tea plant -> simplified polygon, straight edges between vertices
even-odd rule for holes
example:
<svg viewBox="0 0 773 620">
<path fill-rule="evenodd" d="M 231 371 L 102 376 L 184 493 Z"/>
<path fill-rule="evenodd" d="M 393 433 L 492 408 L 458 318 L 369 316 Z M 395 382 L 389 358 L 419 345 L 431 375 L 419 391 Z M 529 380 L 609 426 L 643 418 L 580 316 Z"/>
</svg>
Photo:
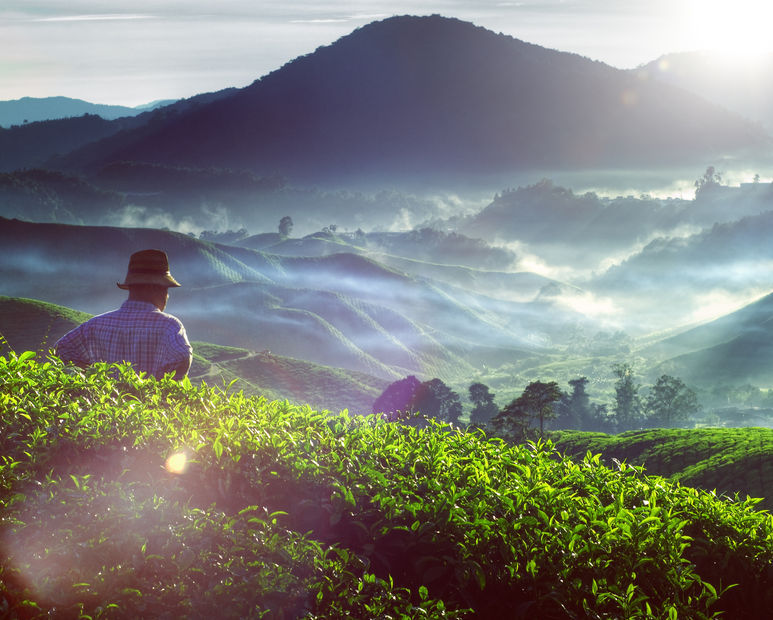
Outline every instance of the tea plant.
<svg viewBox="0 0 773 620">
<path fill-rule="evenodd" d="M 601 454 L 605 461 L 612 463 L 614 459 L 645 467 L 649 473 L 667 476 L 684 484 L 731 496 L 739 495 L 761 498 L 760 508 L 773 509 L 773 429 L 759 428 L 704 428 L 700 429 L 659 429 L 628 432 L 617 435 L 571 431 L 554 432 L 551 436 L 559 450 L 581 458 L 589 451 Z"/>
<path fill-rule="evenodd" d="M 202 385 L 137 377 L 129 367 L 97 366 L 82 372 L 24 354 L 0 359 L 0 502 L 0 610 L 9 617 L 115 617 L 413 618 L 508 617 L 562 618 L 711 617 L 723 611 L 730 617 L 757 617 L 772 606 L 773 519 L 750 502 L 730 502 L 625 465 L 609 469 L 590 453 L 578 463 L 559 455 L 549 442 L 517 446 L 443 426 L 416 428 L 368 417 L 331 414 Z"/>
</svg>

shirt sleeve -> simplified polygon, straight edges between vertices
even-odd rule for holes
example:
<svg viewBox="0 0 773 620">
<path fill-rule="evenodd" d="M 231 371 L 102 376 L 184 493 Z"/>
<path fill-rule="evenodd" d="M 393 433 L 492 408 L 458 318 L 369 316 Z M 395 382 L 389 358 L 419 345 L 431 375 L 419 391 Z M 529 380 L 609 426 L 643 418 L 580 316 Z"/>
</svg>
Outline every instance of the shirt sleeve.
<svg viewBox="0 0 773 620">
<path fill-rule="evenodd" d="M 185 329 L 181 322 L 176 321 L 173 327 L 168 330 L 166 362 L 163 371 L 165 373 L 176 370 L 179 365 L 189 360 L 192 354 L 192 347 L 189 343 Z"/>
<path fill-rule="evenodd" d="M 81 326 L 78 326 L 59 339 L 54 346 L 55 353 L 61 359 L 66 362 L 71 362 L 79 366 L 84 367 L 90 363 L 88 352 L 84 344 Z"/>
</svg>

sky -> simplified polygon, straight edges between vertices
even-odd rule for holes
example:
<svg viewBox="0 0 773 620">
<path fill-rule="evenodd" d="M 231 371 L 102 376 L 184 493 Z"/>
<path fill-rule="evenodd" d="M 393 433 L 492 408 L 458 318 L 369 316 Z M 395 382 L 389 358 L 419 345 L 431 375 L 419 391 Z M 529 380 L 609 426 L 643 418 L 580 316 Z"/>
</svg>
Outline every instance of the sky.
<svg viewBox="0 0 773 620">
<path fill-rule="evenodd" d="M 64 96 L 100 103 L 135 106 L 163 99 L 176 99 L 233 86 L 243 87 L 296 57 L 329 44 L 364 24 L 394 15 L 442 15 L 461 19 L 522 40 L 558 50 L 576 53 L 627 70 L 673 52 L 718 49 L 740 55 L 768 51 L 773 45 L 767 29 L 773 17 L 773 4 L 765 0 L 627 0 L 421 1 L 201 0 L 2 0 L 0 7 L 0 101 L 31 97 Z"/>
</svg>

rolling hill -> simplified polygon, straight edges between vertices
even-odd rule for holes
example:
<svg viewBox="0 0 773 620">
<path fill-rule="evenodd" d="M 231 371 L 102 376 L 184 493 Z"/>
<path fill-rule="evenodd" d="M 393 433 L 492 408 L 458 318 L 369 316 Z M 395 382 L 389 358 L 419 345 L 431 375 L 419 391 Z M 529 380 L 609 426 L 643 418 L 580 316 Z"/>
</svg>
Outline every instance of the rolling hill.
<svg viewBox="0 0 773 620">
<path fill-rule="evenodd" d="M 138 161 L 188 166 L 245 169 L 262 174 L 279 172 L 294 181 L 441 178 L 450 179 L 459 172 L 469 175 L 556 166 L 582 168 L 704 160 L 716 154 L 763 146 L 769 139 L 759 128 L 698 97 L 660 82 L 639 80 L 633 75 L 576 55 L 545 49 L 455 19 L 435 17 L 396 17 L 369 24 L 329 45 L 299 58 L 226 97 L 167 117 L 138 131 L 124 132 L 82 149 L 59 162 L 67 168 L 96 171 L 112 161 Z"/>
<path fill-rule="evenodd" d="M 354 414 L 369 414 L 374 402 L 389 383 L 384 380 L 362 373 L 324 366 L 307 361 L 274 354 L 267 350 L 257 351 L 197 341 L 193 341 L 194 359 L 189 375 L 193 382 L 205 381 L 210 385 L 226 385 L 234 381 L 232 389 L 243 390 L 246 394 L 261 395 L 271 399 L 280 399 L 337 413 L 345 409 Z M 58 305 L 37 300 L 0 296 L 0 355 L 14 352 L 34 351 L 43 359 L 57 340 L 68 331 L 92 316 Z"/>
<path fill-rule="evenodd" d="M 170 257 L 173 272 L 183 287 L 172 292 L 169 309 L 183 320 L 192 339 L 297 357 L 320 364 L 360 371 L 390 380 L 409 374 L 442 378 L 469 377 L 472 368 L 467 359 L 479 360 L 481 355 L 516 360 L 539 350 L 557 327 L 545 301 L 521 302 L 506 301 L 390 268 L 353 252 L 318 256 L 281 256 L 239 247 L 210 243 L 185 235 L 164 230 L 36 224 L 14 220 L 0 220 L 0 242 L 6 250 L 0 257 L 0 295 L 40 299 L 96 314 L 119 306 L 124 294 L 113 286 L 124 274 L 128 255 L 144 247 L 163 247 Z M 531 291 L 534 285 L 527 281 L 523 284 Z"/>
<path fill-rule="evenodd" d="M 716 300 L 734 301 L 737 308 L 770 291 L 769 264 L 772 259 L 769 237 L 773 224 L 773 210 L 719 224 L 688 235 L 673 234 L 655 238 L 640 250 L 607 270 L 582 283 L 584 288 L 600 295 L 608 295 L 618 291 L 625 291 L 625 296 L 618 297 L 621 308 L 630 313 L 649 315 L 654 324 L 664 324 L 669 316 L 672 327 L 695 324 L 695 315 L 700 316 L 706 304 Z M 724 202 L 726 210 L 732 208 L 733 201 Z M 769 189 L 766 185 L 761 190 L 770 196 Z M 697 208 L 697 202 L 690 207 Z"/>
<path fill-rule="evenodd" d="M 656 370 L 678 375 L 693 383 L 703 385 L 714 385 L 721 383 L 740 385 L 746 383 L 766 387 L 773 385 L 773 294 L 769 294 L 737 311 L 663 341 L 649 349 L 649 354 L 668 355 L 668 359 L 657 366 Z"/>
</svg>

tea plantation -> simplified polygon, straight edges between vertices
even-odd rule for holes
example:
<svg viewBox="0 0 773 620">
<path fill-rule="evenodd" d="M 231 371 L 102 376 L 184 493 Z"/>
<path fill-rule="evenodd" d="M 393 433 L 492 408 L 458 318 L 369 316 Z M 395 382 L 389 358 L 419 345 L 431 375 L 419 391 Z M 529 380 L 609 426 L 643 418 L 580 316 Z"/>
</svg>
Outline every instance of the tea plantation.
<svg viewBox="0 0 773 620">
<path fill-rule="evenodd" d="M 365 416 L 327 415 L 311 409 L 205 386 L 137 378 L 129 367 L 76 370 L 26 354 L 0 357 L 0 616 L 14 618 L 465 618 L 655 618 L 763 618 L 773 606 L 773 518 L 750 501 L 727 501 L 622 463 L 610 469 L 591 455 L 577 462 L 559 455 L 550 443 L 517 446 L 437 425 L 422 430 Z"/>
<path fill-rule="evenodd" d="M 601 455 L 603 462 L 623 461 L 630 464 L 643 466 L 648 473 L 666 476 L 687 485 L 731 496 L 739 495 L 761 498 L 758 508 L 773 509 L 773 428 L 699 428 L 695 429 L 655 429 L 625 432 L 618 435 L 572 431 L 559 431 L 551 433 L 551 438 L 560 452 L 582 458 L 588 451 Z"/>
</svg>

